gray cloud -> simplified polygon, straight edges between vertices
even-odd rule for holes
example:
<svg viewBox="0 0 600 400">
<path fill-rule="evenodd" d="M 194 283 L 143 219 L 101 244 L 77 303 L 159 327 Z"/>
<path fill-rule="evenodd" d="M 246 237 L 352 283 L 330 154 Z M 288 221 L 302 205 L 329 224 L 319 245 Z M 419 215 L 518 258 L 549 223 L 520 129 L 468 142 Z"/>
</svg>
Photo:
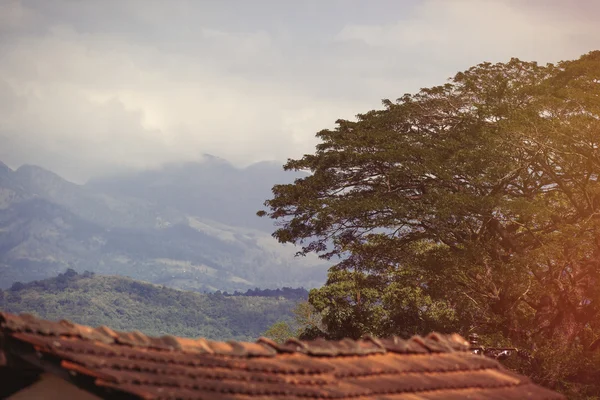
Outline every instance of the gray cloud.
<svg viewBox="0 0 600 400">
<path fill-rule="evenodd" d="M 314 150 L 316 131 L 331 126 L 337 118 L 352 118 L 355 114 L 379 107 L 381 98 L 394 98 L 422 87 L 442 83 L 451 75 L 481 61 L 502 61 L 514 56 L 546 62 L 572 58 L 600 47 L 600 29 L 589 16 L 600 12 L 595 0 L 579 1 L 579 8 L 557 0 L 522 2 L 514 0 L 428 0 L 416 2 L 343 0 L 293 2 L 273 1 L 128 0 L 82 1 L 64 0 L 8 0 L 0 3 L 0 159 L 13 166 L 28 163 L 44 165 L 76 181 L 126 168 L 146 168 L 166 162 L 196 160 L 204 153 L 216 154 L 241 165 L 260 160 L 293 158 Z"/>
</svg>

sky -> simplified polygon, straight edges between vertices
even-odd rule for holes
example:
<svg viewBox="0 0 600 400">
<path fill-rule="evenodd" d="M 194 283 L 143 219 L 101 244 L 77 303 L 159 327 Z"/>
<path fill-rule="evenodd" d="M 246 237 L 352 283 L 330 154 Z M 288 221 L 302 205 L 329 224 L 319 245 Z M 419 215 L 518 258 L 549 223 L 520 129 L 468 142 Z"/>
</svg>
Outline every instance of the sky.
<svg viewBox="0 0 600 400">
<path fill-rule="evenodd" d="M 442 84 L 457 72 L 484 61 L 507 61 L 512 57 L 544 63 L 576 58 L 600 47 L 599 1 L 591 0 L 221 0 L 0 0 L 0 160 L 13 168 L 26 164 L 40 165 L 81 184 L 91 177 L 154 167 L 165 163 L 201 160 L 204 153 L 221 157 L 239 166 L 265 160 L 283 161 L 314 152 L 317 131 L 335 126 L 336 119 L 353 119 L 356 114 L 380 108 L 382 99 L 394 99 L 425 87 Z"/>
</svg>

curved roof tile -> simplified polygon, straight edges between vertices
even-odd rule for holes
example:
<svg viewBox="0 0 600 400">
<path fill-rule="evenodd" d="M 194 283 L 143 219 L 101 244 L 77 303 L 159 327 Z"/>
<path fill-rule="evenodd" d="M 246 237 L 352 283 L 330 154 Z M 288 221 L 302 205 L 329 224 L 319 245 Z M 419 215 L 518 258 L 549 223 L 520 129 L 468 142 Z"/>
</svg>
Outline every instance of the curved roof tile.
<svg viewBox="0 0 600 400">
<path fill-rule="evenodd" d="M 360 340 L 327 341 L 322 339 L 311 341 L 289 340 L 281 345 L 262 337 L 255 343 L 182 338 L 173 336 L 150 337 L 138 332 L 116 332 L 106 327 L 92 328 L 67 321 L 51 322 L 28 315 L 0 314 L 0 353 L 8 365 L 16 365 L 12 361 L 19 360 L 43 371 L 55 373 L 83 388 L 109 397 L 116 393 L 142 399 L 298 399 L 302 398 L 355 399 L 460 399 L 464 398 L 543 399 L 564 399 L 560 395 L 534 384 L 527 378 L 508 371 L 495 360 L 469 352 L 469 343 L 458 335 L 444 335 L 433 333 L 425 337 L 416 336 L 409 339 L 395 337 L 383 339 L 368 336 Z"/>
</svg>

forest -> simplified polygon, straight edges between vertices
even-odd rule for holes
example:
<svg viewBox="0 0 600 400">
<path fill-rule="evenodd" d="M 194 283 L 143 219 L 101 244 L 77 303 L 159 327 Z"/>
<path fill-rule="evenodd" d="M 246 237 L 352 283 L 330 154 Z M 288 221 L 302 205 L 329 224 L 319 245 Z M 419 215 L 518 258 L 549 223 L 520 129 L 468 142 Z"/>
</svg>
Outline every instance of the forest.
<svg viewBox="0 0 600 400">
<path fill-rule="evenodd" d="M 103 276 L 88 272 L 80 274 L 71 269 L 54 278 L 26 283 L 17 282 L 9 289 L 0 292 L 0 309 L 11 313 L 31 313 L 48 320 L 59 320 L 67 316 L 70 321 L 95 327 L 104 325 L 120 331 L 138 330 L 148 335 L 157 336 L 168 334 L 186 337 L 203 337 L 215 340 L 235 340 L 254 341 L 264 333 L 270 325 L 280 320 L 291 320 L 297 301 L 281 297 L 237 296 L 227 296 L 218 293 L 208 294 L 173 289 L 116 276 Z"/>
</svg>

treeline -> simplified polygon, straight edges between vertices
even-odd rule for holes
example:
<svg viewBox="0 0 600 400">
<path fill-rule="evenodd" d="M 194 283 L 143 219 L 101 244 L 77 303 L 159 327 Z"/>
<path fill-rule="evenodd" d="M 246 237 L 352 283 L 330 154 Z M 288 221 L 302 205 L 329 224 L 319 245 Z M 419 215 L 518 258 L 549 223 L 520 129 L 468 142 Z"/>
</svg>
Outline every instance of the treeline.
<svg viewBox="0 0 600 400">
<path fill-rule="evenodd" d="M 38 280 L 25 283 L 19 282 L 14 282 L 8 291 L 13 292 L 17 292 L 29 289 L 40 289 L 46 291 L 52 291 L 63 290 L 67 288 L 69 284 L 77 281 L 81 279 L 90 278 L 96 275 L 94 272 L 86 271 L 81 274 L 70 268 L 63 273 L 61 273 L 56 277 L 43 280 Z M 1 288 L 0 293 L 2 293 Z"/>
<path fill-rule="evenodd" d="M 304 288 L 298 288 L 282 287 L 284 288 L 270 289 L 264 289 L 262 290 L 258 288 L 253 289 L 249 289 L 245 292 L 236 291 L 232 294 L 226 293 L 228 292 L 223 292 L 223 295 L 228 296 L 238 296 L 261 297 L 273 297 L 277 298 L 281 297 L 286 299 L 293 300 L 304 301 L 308 299 L 308 291 Z M 221 293 L 218 291 L 214 293 Z"/>
<path fill-rule="evenodd" d="M 53 278 L 25 283 L 19 282 L 15 282 L 8 290 L 12 292 L 16 292 L 27 289 L 38 288 L 48 291 L 61 290 L 65 289 L 70 283 L 75 282 L 81 279 L 95 277 L 95 272 L 85 271 L 81 274 L 70 268 L 64 272 Z M 282 298 L 290 300 L 303 301 L 308 300 L 308 291 L 304 288 L 298 288 L 285 287 L 274 289 L 249 289 L 245 292 L 236 291 L 231 294 L 226 291 L 222 292 L 218 290 L 212 293 L 206 293 L 207 295 L 224 296 L 237 296 Z"/>
</svg>

